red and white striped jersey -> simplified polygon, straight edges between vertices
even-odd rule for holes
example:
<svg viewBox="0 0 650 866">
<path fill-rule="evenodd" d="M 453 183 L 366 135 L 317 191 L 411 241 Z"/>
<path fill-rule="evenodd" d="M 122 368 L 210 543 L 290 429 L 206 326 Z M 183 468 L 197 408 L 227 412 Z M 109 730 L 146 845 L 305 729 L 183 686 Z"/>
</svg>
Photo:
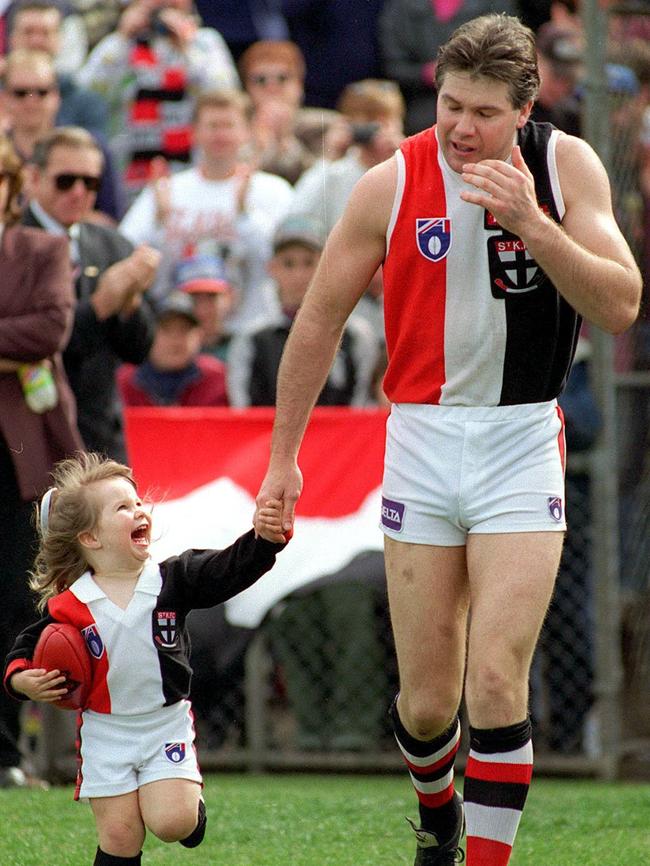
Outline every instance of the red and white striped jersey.
<svg viewBox="0 0 650 866">
<path fill-rule="evenodd" d="M 397 187 L 387 235 L 387 252 L 383 270 L 386 338 L 389 361 L 383 387 L 391 402 L 481 406 L 544 402 L 555 398 L 565 385 L 577 341 L 580 320 L 529 254 L 524 241 L 500 227 L 488 211 L 460 199 L 460 190 L 469 186 L 447 165 L 433 127 L 406 140 L 396 155 L 398 174 Z M 555 159 L 555 147 L 559 133 L 549 124 L 528 123 L 518 135 L 523 156 L 534 177 L 539 206 L 558 223 L 565 213 Z"/>
</svg>

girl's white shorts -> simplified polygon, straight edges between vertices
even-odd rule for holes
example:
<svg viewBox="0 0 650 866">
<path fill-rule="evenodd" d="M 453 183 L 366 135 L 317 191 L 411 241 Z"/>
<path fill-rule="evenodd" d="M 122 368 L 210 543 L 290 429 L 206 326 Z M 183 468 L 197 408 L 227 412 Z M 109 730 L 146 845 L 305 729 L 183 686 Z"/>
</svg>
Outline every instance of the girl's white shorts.
<svg viewBox="0 0 650 866">
<path fill-rule="evenodd" d="M 503 533 L 565 530 L 564 495 L 565 444 L 563 416 L 555 401 L 542 403 L 492 407 L 470 407 L 415 404 L 393 404 L 388 421 L 380 526 L 384 533 L 395 540 L 428 545 L 463 546 L 468 533 Z"/>
<path fill-rule="evenodd" d="M 190 701 L 184 700 L 142 715 L 120 715 L 104 714 L 86 710 L 81 715 L 78 734 L 78 755 L 79 765 L 75 799 L 114 796 L 137 790 L 144 784 L 163 779 L 180 778 L 202 782 L 194 745 L 195 733 Z"/>
</svg>

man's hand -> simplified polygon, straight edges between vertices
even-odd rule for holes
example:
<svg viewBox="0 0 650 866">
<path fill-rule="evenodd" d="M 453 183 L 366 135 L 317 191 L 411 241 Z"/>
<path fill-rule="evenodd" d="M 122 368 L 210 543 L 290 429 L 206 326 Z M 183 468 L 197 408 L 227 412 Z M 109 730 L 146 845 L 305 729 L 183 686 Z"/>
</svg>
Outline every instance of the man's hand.
<svg viewBox="0 0 650 866">
<path fill-rule="evenodd" d="M 147 30 L 150 25 L 151 16 L 155 6 L 154 0 L 140 0 L 140 2 L 131 3 L 124 11 L 120 18 L 118 26 L 118 32 L 127 39 L 132 39 L 137 35 Z"/>
<path fill-rule="evenodd" d="M 178 9 L 167 7 L 161 10 L 158 15 L 159 19 L 169 30 L 172 37 L 183 51 L 187 49 L 195 37 L 198 29 L 196 21 L 194 17 Z"/>
<path fill-rule="evenodd" d="M 155 200 L 156 212 L 156 220 L 159 225 L 164 226 L 166 225 L 171 213 L 172 205 L 169 164 L 163 156 L 157 156 L 150 162 L 150 181 Z"/>
<path fill-rule="evenodd" d="M 248 195 L 252 178 L 255 168 L 252 161 L 237 163 L 234 174 L 237 184 L 235 196 L 237 214 L 245 214 Z"/>
<path fill-rule="evenodd" d="M 99 320 L 104 320 L 113 315 L 119 314 L 127 318 L 131 315 L 140 303 L 143 294 L 153 283 L 160 260 L 160 252 L 146 245 L 141 245 L 126 258 L 110 266 L 101 276 L 96 290 L 91 297 L 91 303 Z"/>
<path fill-rule="evenodd" d="M 13 674 L 10 680 L 10 685 L 15 691 L 25 695 L 32 700 L 53 703 L 67 695 L 68 689 L 64 685 L 66 678 L 57 670 L 47 671 L 41 668 L 24 670 Z"/>
<path fill-rule="evenodd" d="M 129 268 L 132 281 L 137 291 L 143 293 L 149 289 L 154 282 L 161 258 L 161 253 L 157 249 L 145 244 L 141 244 L 133 252 L 125 261 L 129 263 Z"/>
<path fill-rule="evenodd" d="M 257 149 L 262 153 L 268 148 L 280 145 L 293 135 L 294 110 L 285 102 L 279 99 L 268 99 L 256 109 L 252 123 L 253 135 Z"/>
<path fill-rule="evenodd" d="M 0 373 L 12 373 L 17 371 L 22 364 L 23 363 L 11 359 L 5 358 L 0 358 Z"/>
<path fill-rule="evenodd" d="M 512 153 L 512 165 L 500 160 L 483 160 L 475 164 L 470 163 L 463 165 L 462 180 L 476 187 L 477 192 L 462 189 L 460 196 L 463 200 L 486 208 L 503 228 L 520 237 L 524 234 L 527 227 L 544 218 L 537 201 L 533 177 L 523 159 L 519 146 L 514 146 Z"/>
<path fill-rule="evenodd" d="M 294 462 L 286 466 L 276 468 L 270 466 L 256 499 L 256 509 L 253 523 L 257 530 L 257 521 L 263 510 L 269 507 L 268 502 L 277 502 L 280 512 L 280 530 L 288 542 L 293 530 L 295 515 L 295 507 L 302 489 L 302 474 L 296 463 Z"/>
<path fill-rule="evenodd" d="M 323 138 L 323 158 L 328 161 L 334 161 L 344 156 L 352 143 L 352 132 L 350 123 L 344 117 L 340 116 L 334 119 L 329 125 Z"/>
</svg>

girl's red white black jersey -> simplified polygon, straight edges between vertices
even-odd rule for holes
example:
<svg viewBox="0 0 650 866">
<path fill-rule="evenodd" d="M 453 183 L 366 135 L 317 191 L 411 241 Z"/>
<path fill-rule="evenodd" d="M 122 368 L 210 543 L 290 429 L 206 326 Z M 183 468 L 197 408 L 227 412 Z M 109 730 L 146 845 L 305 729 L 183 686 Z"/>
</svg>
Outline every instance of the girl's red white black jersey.
<svg viewBox="0 0 650 866">
<path fill-rule="evenodd" d="M 387 236 L 387 252 L 383 271 L 386 338 L 389 361 L 384 383 L 385 394 L 393 403 L 421 403 L 472 406 L 489 406 L 544 402 L 556 398 L 565 385 L 577 341 L 581 321 L 529 254 L 524 241 L 500 227 L 488 211 L 460 199 L 460 190 L 470 187 L 447 165 L 433 127 L 406 140 L 397 153 L 398 183 Z M 539 206 L 556 222 L 561 222 L 565 210 L 556 167 L 555 146 L 560 133 L 549 124 L 528 123 L 519 133 L 519 146 L 534 179 Z"/>
<path fill-rule="evenodd" d="M 92 688 L 86 708 L 96 712 L 123 715 L 139 715 L 179 701 L 189 695 L 191 675 L 189 659 L 190 645 L 185 618 L 191 609 L 214 606 L 246 589 L 273 566 L 276 554 L 285 546 L 256 538 L 252 529 L 225 550 L 188 550 L 159 564 L 148 562 L 143 569 L 128 607 L 124 610 L 109 600 L 88 571 L 63 592 L 48 600 L 47 615 L 21 633 L 7 659 L 4 676 L 5 684 L 13 673 L 30 667 L 36 642 L 46 625 L 52 622 L 70 622 L 82 632 L 91 656 L 93 672 Z M 12 692 L 15 697 L 25 699 L 24 695 Z"/>
</svg>

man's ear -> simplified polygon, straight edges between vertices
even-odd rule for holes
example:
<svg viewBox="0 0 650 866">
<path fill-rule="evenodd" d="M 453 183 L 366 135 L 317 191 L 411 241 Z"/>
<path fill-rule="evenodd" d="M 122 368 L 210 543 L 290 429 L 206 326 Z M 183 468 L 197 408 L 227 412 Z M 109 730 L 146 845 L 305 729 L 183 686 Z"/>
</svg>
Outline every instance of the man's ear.
<svg viewBox="0 0 650 866">
<path fill-rule="evenodd" d="M 78 534 L 77 539 L 82 546 L 89 549 L 95 550 L 101 548 L 101 543 L 95 534 L 91 531 L 86 530 Z"/>
<path fill-rule="evenodd" d="M 535 102 L 531 100 L 524 105 L 520 110 L 519 115 L 517 122 L 517 129 L 523 128 L 529 119 L 531 113 Z"/>
</svg>

